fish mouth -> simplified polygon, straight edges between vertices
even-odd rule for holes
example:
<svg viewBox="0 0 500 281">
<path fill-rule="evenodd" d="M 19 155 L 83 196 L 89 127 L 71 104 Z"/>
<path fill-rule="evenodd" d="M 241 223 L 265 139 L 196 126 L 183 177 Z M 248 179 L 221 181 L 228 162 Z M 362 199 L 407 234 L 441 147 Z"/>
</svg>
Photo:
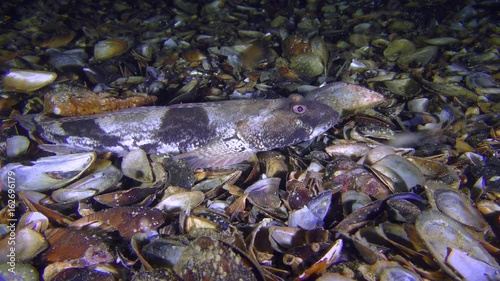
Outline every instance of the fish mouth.
<svg viewBox="0 0 500 281">
<path fill-rule="evenodd" d="M 334 126 L 337 122 L 340 116 L 338 112 L 334 111 L 334 113 L 330 118 L 327 123 L 321 124 L 315 127 L 312 133 L 312 137 L 315 137 L 325 132 Z"/>
<path fill-rule="evenodd" d="M 331 128 L 332 127 L 333 127 L 334 122 L 332 122 L 327 124 L 326 124 L 315 127 L 312 133 L 312 137 L 315 137 L 325 132 Z"/>
</svg>

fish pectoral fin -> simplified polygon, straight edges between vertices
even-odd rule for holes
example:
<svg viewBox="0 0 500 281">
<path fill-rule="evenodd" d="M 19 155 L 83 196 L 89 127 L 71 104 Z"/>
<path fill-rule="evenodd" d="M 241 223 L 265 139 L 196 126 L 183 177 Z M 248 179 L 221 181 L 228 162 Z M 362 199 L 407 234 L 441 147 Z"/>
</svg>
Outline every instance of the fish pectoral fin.
<svg viewBox="0 0 500 281">
<path fill-rule="evenodd" d="M 218 167 L 236 164 L 249 159 L 255 152 L 251 149 L 242 141 L 236 137 L 231 137 L 211 142 L 204 146 L 189 152 L 174 156 L 174 159 L 185 159 L 193 169 L 211 167 Z"/>
</svg>

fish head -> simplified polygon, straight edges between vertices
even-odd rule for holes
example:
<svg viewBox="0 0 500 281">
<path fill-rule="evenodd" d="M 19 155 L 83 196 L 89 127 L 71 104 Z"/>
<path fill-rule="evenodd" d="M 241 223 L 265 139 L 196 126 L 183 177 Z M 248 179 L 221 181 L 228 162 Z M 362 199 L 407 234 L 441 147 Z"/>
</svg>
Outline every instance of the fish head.
<svg viewBox="0 0 500 281">
<path fill-rule="evenodd" d="M 246 121 L 239 128 L 239 132 L 255 150 L 262 151 L 296 144 L 303 141 L 309 140 L 323 133 L 335 125 L 339 118 L 339 113 L 334 110 L 329 106 L 319 102 L 306 100 L 301 96 L 295 94 L 286 99 L 280 99 L 271 107 L 265 108 L 259 116 Z"/>
</svg>

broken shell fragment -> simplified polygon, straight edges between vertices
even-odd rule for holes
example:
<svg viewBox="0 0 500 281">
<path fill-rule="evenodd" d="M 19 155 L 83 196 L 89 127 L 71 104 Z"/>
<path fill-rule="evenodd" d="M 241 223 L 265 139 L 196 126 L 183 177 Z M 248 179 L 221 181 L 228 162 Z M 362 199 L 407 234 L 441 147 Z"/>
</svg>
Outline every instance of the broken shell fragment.
<svg viewBox="0 0 500 281">
<path fill-rule="evenodd" d="M 338 260 L 340 256 L 341 252 L 343 248 L 343 239 L 338 239 L 333 243 L 323 257 L 322 257 L 315 263 L 298 276 L 294 281 L 306 280 L 310 277 L 321 273 Z"/>
<path fill-rule="evenodd" d="M 50 84 L 57 78 L 57 74 L 53 72 L 32 70 L 12 69 L 4 75 L 2 79 L 2 82 L 6 90 L 20 92 L 32 92 L 44 87 Z"/>
<path fill-rule="evenodd" d="M 18 227 L 28 228 L 38 232 L 44 232 L 48 229 L 49 225 L 49 220 L 46 216 L 39 212 L 26 212 L 19 220 Z"/>
<path fill-rule="evenodd" d="M 279 178 L 265 178 L 253 184 L 244 191 L 248 194 L 248 198 L 251 203 L 265 209 L 274 209 L 280 207 L 281 203 L 279 196 L 279 187 L 281 179 Z"/>
</svg>

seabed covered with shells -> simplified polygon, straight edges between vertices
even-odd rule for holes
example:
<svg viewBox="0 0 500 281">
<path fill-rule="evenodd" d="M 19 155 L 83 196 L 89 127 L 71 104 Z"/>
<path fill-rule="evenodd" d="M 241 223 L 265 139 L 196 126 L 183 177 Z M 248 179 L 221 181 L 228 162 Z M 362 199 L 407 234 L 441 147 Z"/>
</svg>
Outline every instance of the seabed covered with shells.
<svg viewBox="0 0 500 281">
<path fill-rule="evenodd" d="M 500 87 L 500 1 L 395 0 L 381 1 L 232 1 L 119 1 L 61 0 L 27 1 L 11 0 L 0 3 L 0 129 L 1 200 L 0 211 L 0 280 L 406 280 L 500 280 Z M 333 128 L 309 142 L 261 153 L 243 163 L 219 169 L 191 169 L 167 155 L 148 155 L 139 149 L 121 158 L 114 155 L 91 152 L 55 155 L 38 149 L 43 140 L 19 127 L 14 116 L 42 113 L 53 117 L 86 115 L 134 107 L 235 99 L 281 98 L 297 93 L 325 103 L 339 112 L 341 118 Z"/>
</svg>

